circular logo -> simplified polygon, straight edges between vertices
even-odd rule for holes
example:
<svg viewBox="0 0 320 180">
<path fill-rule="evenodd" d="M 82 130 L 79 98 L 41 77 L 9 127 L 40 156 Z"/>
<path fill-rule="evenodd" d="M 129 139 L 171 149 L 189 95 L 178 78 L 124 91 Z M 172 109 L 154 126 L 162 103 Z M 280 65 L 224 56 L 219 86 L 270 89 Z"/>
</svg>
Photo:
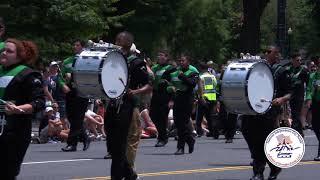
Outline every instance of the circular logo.
<svg viewBox="0 0 320 180">
<path fill-rule="evenodd" d="M 294 166 L 300 162 L 304 155 L 305 151 L 305 143 L 303 137 L 295 130 L 291 128 L 286 127 L 282 127 L 276 129 L 269 134 L 266 140 L 264 145 L 264 149 L 267 159 L 274 165 L 280 168 L 289 168 Z"/>
</svg>

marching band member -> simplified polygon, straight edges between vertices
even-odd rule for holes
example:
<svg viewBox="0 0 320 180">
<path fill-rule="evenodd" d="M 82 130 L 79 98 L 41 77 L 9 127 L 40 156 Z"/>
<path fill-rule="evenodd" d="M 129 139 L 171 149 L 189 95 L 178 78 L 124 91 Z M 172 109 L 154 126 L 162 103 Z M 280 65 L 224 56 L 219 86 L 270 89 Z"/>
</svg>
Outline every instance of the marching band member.
<svg viewBox="0 0 320 180">
<path fill-rule="evenodd" d="M 264 178 L 263 173 L 267 162 L 271 170 L 268 180 L 275 180 L 282 169 L 277 167 L 268 161 L 265 155 L 264 150 L 264 142 L 267 137 L 273 130 L 277 128 L 277 117 L 280 113 L 280 106 L 288 102 L 291 96 L 291 80 L 288 71 L 278 63 L 279 56 L 279 52 L 278 47 L 270 46 L 266 53 L 266 57 L 267 63 L 271 66 L 275 84 L 274 88 L 276 93 L 275 98 L 272 102 L 272 106 L 270 110 L 266 113 L 262 115 L 242 115 L 242 132 L 245 139 L 249 147 L 253 161 L 253 172 L 254 174 L 251 180 L 263 180 Z"/>
<path fill-rule="evenodd" d="M 314 131 L 319 142 L 320 142 L 320 110 L 319 112 L 320 106 L 320 69 L 318 68 L 319 69 L 315 72 L 311 73 L 307 87 L 307 97 L 306 95 L 307 103 L 307 107 L 310 108 L 311 106 L 312 116 L 312 125 L 313 131 Z M 319 143 L 318 148 L 318 153 L 315 159 L 314 157 L 315 162 L 316 161 L 320 161 L 320 143 Z"/>
<path fill-rule="evenodd" d="M 178 137 L 177 150 L 174 155 L 180 155 L 184 154 L 185 143 L 187 143 L 189 147 L 189 153 L 192 153 L 194 149 L 195 140 L 192 135 L 192 131 L 193 131 L 190 119 L 194 100 L 194 89 L 198 82 L 199 78 L 199 74 L 198 70 L 194 67 L 190 65 L 190 57 L 186 55 L 182 54 L 180 57 L 179 62 L 180 66 L 173 72 L 165 78 L 173 84 L 167 88 L 168 92 L 174 93 L 174 98 L 173 102 L 169 102 L 169 104 L 173 104 L 173 110 L 174 122 L 176 126 L 178 133 Z"/>
<path fill-rule="evenodd" d="M 75 56 L 72 56 L 64 60 L 63 65 L 61 72 L 62 76 L 60 82 L 66 94 L 66 110 L 67 118 L 70 123 L 70 131 L 67 142 L 67 146 L 62 148 L 62 151 L 66 152 L 77 151 L 77 144 L 79 140 L 83 142 L 83 151 L 86 151 L 89 147 L 91 141 L 86 132 L 83 123 L 88 104 L 88 99 L 79 96 L 78 90 L 74 87 L 72 87 L 72 81 L 71 77 L 72 69 L 72 65 L 75 60 Z M 80 40 L 76 40 L 74 43 L 74 54 L 80 54 L 85 46 L 84 42 Z"/>
<path fill-rule="evenodd" d="M 111 169 L 111 180 L 122 180 L 123 178 L 127 180 L 133 180 L 138 178 L 137 174 L 133 168 L 132 164 L 129 163 L 127 155 L 128 137 L 128 133 L 130 125 L 134 122 L 133 118 L 139 118 L 139 101 L 138 96 L 148 92 L 152 89 L 149 83 L 149 77 L 146 66 L 145 62 L 141 59 L 131 53 L 130 50 L 134 39 L 132 34 L 126 31 L 119 33 L 116 37 L 116 45 L 120 46 L 123 53 L 126 57 L 129 65 L 129 70 L 128 70 L 130 79 L 128 85 L 129 83 L 129 88 L 128 93 L 123 96 L 121 102 L 112 100 L 108 103 L 106 112 L 105 117 L 105 124 L 107 127 L 110 142 L 108 143 L 108 147 L 110 150 L 112 160 Z"/>
<path fill-rule="evenodd" d="M 300 119 L 301 117 L 301 113 L 304 101 L 305 85 L 308 81 L 309 75 L 307 69 L 301 65 L 301 61 L 302 59 L 300 54 L 298 53 L 294 53 L 291 57 L 291 64 L 288 68 L 289 72 L 290 72 L 293 83 L 293 97 L 290 101 L 291 114 L 292 118 L 292 128 L 299 132 L 303 137 L 304 135 L 303 130 L 302 123 Z"/>
<path fill-rule="evenodd" d="M 0 115 L 0 125 L 1 129 L 0 136 L 0 162 L 2 163 L 1 172 L 1 179 L 12 180 L 19 174 L 20 168 L 31 139 L 32 118 L 34 114 L 44 109 L 45 105 L 45 99 L 42 84 L 42 78 L 40 73 L 33 70 L 27 66 L 34 64 L 38 57 L 37 47 L 31 41 L 21 41 L 14 39 L 8 39 L 5 43 L 5 47 L 0 57 L 0 96 L 1 100 Z"/>
<path fill-rule="evenodd" d="M 158 138 L 157 136 L 158 141 L 155 146 L 156 147 L 162 147 L 166 145 L 168 141 L 168 134 L 167 130 L 168 124 L 168 118 L 169 108 L 168 104 L 170 99 L 170 97 L 166 89 L 168 85 L 167 83 L 168 82 L 163 79 L 165 73 L 166 73 L 170 72 L 173 68 L 173 66 L 169 64 L 169 53 L 165 50 L 160 50 L 158 53 L 158 63 L 152 67 L 152 71 L 154 72 L 155 78 L 153 84 L 153 90 L 150 109 L 150 116 L 152 120 L 155 124 L 158 131 Z"/>
</svg>

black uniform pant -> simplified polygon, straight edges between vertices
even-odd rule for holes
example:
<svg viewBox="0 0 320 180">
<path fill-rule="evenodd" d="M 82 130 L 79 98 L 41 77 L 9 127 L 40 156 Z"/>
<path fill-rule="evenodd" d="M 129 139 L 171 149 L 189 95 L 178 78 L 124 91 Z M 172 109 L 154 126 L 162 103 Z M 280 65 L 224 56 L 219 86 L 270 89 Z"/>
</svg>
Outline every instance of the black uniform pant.
<svg viewBox="0 0 320 180">
<path fill-rule="evenodd" d="M 318 151 L 318 156 L 320 156 L 320 101 L 313 100 L 312 103 L 312 108 L 311 106 L 312 114 L 312 125 L 313 131 L 314 131 L 319 142 Z"/>
<path fill-rule="evenodd" d="M 111 175 L 111 180 L 121 180 L 122 178 L 129 179 L 136 175 L 133 169 L 129 165 L 128 160 L 126 155 L 128 142 L 127 140 L 129 128 L 132 119 L 133 109 L 133 102 L 129 101 L 124 101 L 118 113 L 118 106 L 110 103 L 107 108 L 104 121 L 107 127 L 109 137 L 107 142 L 108 150 L 112 154 Z"/>
<path fill-rule="evenodd" d="M 303 129 L 300 117 L 301 115 L 301 111 L 303 106 L 304 100 L 302 99 L 293 99 L 290 101 L 291 115 L 293 121 L 292 122 L 292 128 L 299 132 L 303 137 Z"/>
<path fill-rule="evenodd" d="M 254 174 L 263 174 L 265 167 L 266 163 L 269 163 L 268 164 L 271 169 L 275 169 L 277 167 L 267 160 L 267 159 L 264 152 L 264 144 L 265 140 L 270 133 L 275 129 L 276 129 L 276 116 L 257 116 L 243 115 L 242 118 L 242 132 L 250 150 L 252 159 L 253 159 L 253 170 Z"/>
<path fill-rule="evenodd" d="M 30 130 L 28 134 L 20 134 L 16 132 L 13 132 L 5 133 L 1 136 L 0 137 L 0 161 L 2 165 L 1 170 L 0 179 L 7 180 L 14 180 L 19 173 L 22 162 L 30 142 L 31 124 L 30 126 Z"/>
<path fill-rule="evenodd" d="M 167 141 L 168 139 L 168 134 L 167 130 L 168 126 L 168 116 L 169 110 L 170 110 L 168 106 L 169 98 L 168 94 L 156 92 L 154 91 L 152 96 L 150 110 L 150 116 L 156 127 L 158 131 L 158 140 L 161 141 Z"/>
<path fill-rule="evenodd" d="M 73 90 L 67 94 L 66 97 L 66 107 L 67 117 L 70 123 L 70 131 L 68 137 L 67 144 L 69 145 L 76 146 L 79 140 L 80 141 L 84 141 L 87 136 L 85 130 L 84 125 L 83 123 L 88 104 L 88 99 L 77 96 L 77 93 Z"/>
<path fill-rule="evenodd" d="M 227 119 L 224 119 L 226 120 L 222 122 L 224 127 L 225 138 L 228 139 L 233 139 L 236 132 L 237 122 L 238 115 L 233 113 L 228 113 L 227 115 Z"/>
<path fill-rule="evenodd" d="M 199 135 L 203 135 L 203 130 L 201 124 L 202 126 L 203 117 L 205 117 L 207 121 L 209 133 L 212 134 L 215 132 L 219 133 L 218 130 L 219 130 L 218 117 L 216 109 L 216 106 L 217 102 L 215 101 L 208 101 L 202 102 L 198 101 L 198 105 L 196 115 L 196 124 L 197 134 Z"/>
<path fill-rule="evenodd" d="M 222 127 L 220 127 L 224 129 L 225 138 L 228 139 L 233 139 L 234 135 L 235 135 L 237 123 L 237 119 L 238 115 L 233 113 L 228 113 L 226 110 L 226 109 L 225 105 L 221 102 L 220 107 L 219 116 L 218 118 Z"/>
<path fill-rule="evenodd" d="M 183 149 L 185 145 L 186 141 L 187 143 L 193 140 L 192 131 L 192 126 L 190 118 L 192 113 L 193 101 L 194 99 L 192 94 L 177 94 L 174 101 L 173 112 L 174 122 L 176 126 L 178 134 L 178 141 L 177 148 L 179 149 Z"/>
</svg>

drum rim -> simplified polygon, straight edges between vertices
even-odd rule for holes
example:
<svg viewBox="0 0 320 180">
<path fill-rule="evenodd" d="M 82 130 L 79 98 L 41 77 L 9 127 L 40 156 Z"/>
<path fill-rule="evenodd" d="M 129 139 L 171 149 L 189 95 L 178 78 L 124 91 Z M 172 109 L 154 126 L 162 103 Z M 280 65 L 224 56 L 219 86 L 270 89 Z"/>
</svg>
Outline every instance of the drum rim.
<svg viewBox="0 0 320 180">
<path fill-rule="evenodd" d="M 271 109 L 272 105 L 272 104 L 271 102 L 269 106 L 264 112 L 260 113 L 256 112 L 251 105 L 250 100 L 249 102 L 248 91 L 248 82 L 249 76 L 255 65 L 256 67 L 256 65 L 261 63 L 265 64 L 270 71 L 273 78 L 273 75 L 272 70 L 269 64 L 263 61 L 258 61 L 255 63 L 250 67 L 246 76 L 245 91 L 245 95 L 247 103 L 251 110 L 253 110 L 253 113 L 254 111 L 256 115 L 261 115 L 265 114 Z M 275 95 L 275 90 L 274 88 L 273 93 L 272 99 L 274 99 Z M 273 80 L 273 87 L 275 87 L 274 78 Z"/>
</svg>

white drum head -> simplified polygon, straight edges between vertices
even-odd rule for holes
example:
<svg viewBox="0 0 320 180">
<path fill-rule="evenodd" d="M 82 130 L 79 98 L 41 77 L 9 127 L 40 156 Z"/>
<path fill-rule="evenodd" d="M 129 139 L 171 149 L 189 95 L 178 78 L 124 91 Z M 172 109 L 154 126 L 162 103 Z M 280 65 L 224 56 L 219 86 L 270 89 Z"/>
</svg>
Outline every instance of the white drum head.
<svg viewBox="0 0 320 180">
<path fill-rule="evenodd" d="M 101 79 L 103 88 L 108 98 L 113 99 L 120 97 L 125 91 L 127 86 L 128 80 L 128 68 L 126 60 L 120 53 L 116 51 L 111 51 L 113 52 L 108 53 L 103 65 L 101 73 Z"/>
<path fill-rule="evenodd" d="M 262 63 L 258 63 L 253 66 L 253 68 L 250 73 L 248 80 L 248 88 L 247 86 L 248 97 L 251 107 L 258 113 L 262 113 L 266 112 L 269 108 L 274 94 L 274 84 L 273 77 L 272 73 L 270 69 L 266 64 Z"/>
</svg>

